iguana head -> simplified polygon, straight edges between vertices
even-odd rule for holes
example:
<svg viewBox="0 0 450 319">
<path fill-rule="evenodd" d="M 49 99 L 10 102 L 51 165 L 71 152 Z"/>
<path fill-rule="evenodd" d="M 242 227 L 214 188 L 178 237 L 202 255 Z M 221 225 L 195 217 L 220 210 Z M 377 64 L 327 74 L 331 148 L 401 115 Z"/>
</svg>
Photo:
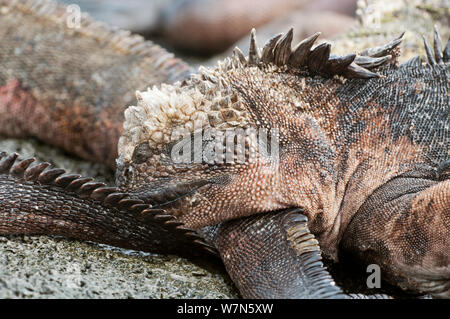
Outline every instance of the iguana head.
<svg viewBox="0 0 450 319">
<path fill-rule="evenodd" d="M 307 201 L 311 208 L 318 205 L 314 194 L 321 187 L 332 184 L 334 148 L 330 141 L 336 125 L 330 116 L 311 116 L 312 112 L 333 112 L 334 92 L 346 78 L 370 78 L 380 76 L 366 69 L 381 65 L 392 57 L 385 53 L 401 43 L 398 39 L 366 56 L 348 55 L 343 57 L 330 55 L 330 44 L 325 43 L 312 47 L 319 34 L 313 35 L 291 48 L 292 29 L 283 36 L 280 34 L 269 40 L 260 52 L 252 30 L 249 54 L 246 58 L 238 48 L 235 55 L 222 61 L 213 69 L 202 68 L 188 80 L 174 85 L 162 85 L 137 94 L 138 105 L 129 107 L 125 113 L 124 133 L 120 140 L 117 179 L 118 184 L 155 206 L 164 208 L 191 227 L 199 227 L 238 217 L 285 208 L 303 206 Z"/>
</svg>

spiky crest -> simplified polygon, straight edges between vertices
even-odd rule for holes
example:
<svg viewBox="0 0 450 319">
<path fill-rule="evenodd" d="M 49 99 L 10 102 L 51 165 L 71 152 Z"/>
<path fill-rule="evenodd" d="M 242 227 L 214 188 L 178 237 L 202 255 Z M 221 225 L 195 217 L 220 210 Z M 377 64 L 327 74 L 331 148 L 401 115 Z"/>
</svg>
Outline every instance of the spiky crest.
<svg viewBox="0 0 450 319">
<path fill-rule="evenodd" d="M 316 33 L 292 47 L 293 31 L 292 27 L 285 35 L 279 34 L 267 41 L 263 48 L 261 53 L 256 47 L 256 34 L 255 29 L 252 30 L 250 40 L 250 49 L 247 57 L 236 47 L 235 52 L 234 61 L 229 62 L 230 65 L 267 67 L 271 65 L 290 70 L 297 70 L 306 69 L 313 74 L 319 74 L 331 76 L 337 75 L 341 75 L 348 78 L 365 78 L 380 77 L 380 75 L 370 71 L 388 62 L 393 58 L 392 53 L 401 42 L 403 34 L 387 44 L 382 46 L 365 50 L 358 55 L 355 54 L 343 56 L 337 56 L 330 53 L 331 49 L 331 44 L 327 43 L 321 43 L 313 48 L 314 43 L 320 35 L 320 32 Z"/>
<path fill-rule="evenodd" d="M 429 66 L 443 65 L 446 63 L 450 62 L 450 39 L 449 39 L 443 52 L 442 49 L 442 41 L 436 26 L 434 28 L 433 44 L 433 48 L 431 48 L 425 36 L 423 34 L 423 40 Z"/>
<path fill-rule="evenodd" d="M 327 42 L 312 47 L 321 33 L 316 33 L 292 47 L 293 30 L 292 28 L 285 34 L 279 34 L 268 40 L 261 51 L 258 47 L 255 28 L 251 31 L 248 57 L 236 46 L 233 56 L 218 62 L 217 67 L 213 69 L 200 67 L 197 74 L 192 74 L 190 79 L 171 86 L 167 85 L 155 86 L 146 92 L 137 92 L 138 106 L 129 107 L 125 112 L 124 134 L 119 141 L 119 152 L 124 160 L 130 160 L 135 147 L 147 140 L 152 148 L 176 141 L 184 132 L 191 133 L 204 127 L 212 127 L 220 129 L 237 127 L 246 128 L 250 122 L 249 117 L 237 95 L 233 93 L 225 75 L 231 71 L 244 68 L 257 67 L 269 72 L 300 72 L 304 75 L 319 75 L 327 77 L 340 76 L 346 78 L 368 79 L 383 77 L 376 71 L 383 67 L 394 64 L 399 53 L 398 48 L 405 32 L 385 45 L 366 49 L 359 53 L 340 56 L 331 53 L 331 45 Z M 448 62 L 450 53 L 448 43 L 443 53 L 433 53 L 426 42 L 429 64 L 444 63 Z M 435 52 L 441 52 L 440 39 L 435 29 Z M 420 64 L 419 59 L 414 60 Z"/>
</svg>

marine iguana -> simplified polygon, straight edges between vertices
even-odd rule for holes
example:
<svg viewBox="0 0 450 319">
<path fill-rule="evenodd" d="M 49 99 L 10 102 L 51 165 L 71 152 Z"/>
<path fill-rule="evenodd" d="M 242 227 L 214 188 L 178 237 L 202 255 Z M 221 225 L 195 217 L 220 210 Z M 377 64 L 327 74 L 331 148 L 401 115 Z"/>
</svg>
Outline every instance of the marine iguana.
<svg viewBox="0 0 450 319">
<path fill-rule="evenodd" d="M 84 157 L 114 166 L 118 136 L 117 187 L 106 187 L 87 178 L 64 174 L 64 170 L 47 168 L 48 164 L 31 165 L 32 159 L 16 162 L 17 154 L 4 155 L 0 163 L 0 234 L 51 234 L 95 241 L 133 249 L 189 255 L 218 251 L 231 277 L 244 297 L 345 297 L 322 266 L 321 254 L 337 261 L 339 249 L 347 251 L 364 263 L 378 263 L 386 279 L 404 289 L 449 298 L 450 184 L 448 180 L 448 70 L 450 54 L 449 43 L 443 51 L 436 31 L 433 53 L 426 41 L 428 64 L 416 58 L 400 66 L 396 65 L 400 37 L 382 47 L 340 57 L 330 54 L 331 45 L 324 43 L 312 48 L 318 33 L 291 48 L 292 31 L 274 37 L 260 51 L 253 31 L 248 58 L 237 48 L 234 56 L 219 63 L 215 69 L 200 69 L 198 74 L 188 75 L 187 66 L 158 47 L 137 37 L 99 25 L 83 16 L 80 29 L 67 28 L 65 7 L 48 2 L 2 2 L 1 6 L 2 44 L 0 51 L 0 105 L 2 133 L 17 136 L 31 135 Z M 262 128 L 275 133 L 279 143 L 279 156 L 277 161 L 258 150 L 249 136 L 231 152 L 233 156 L 255 154 L 254 161 L 235 163 L 202 161 L 195 163 L 174 163 L 170 151 L 182 141 L 181 133 L 204 133 L 212 127 L 224 138 L 228 130 Z M 132 103 L 129 90 L 142 88 L 157 84 L 146 91 L 137 93 L 138 105 L 124 109 Z M 199 152 L 211 147 L 211 140 L 206 139 Z M 54 51 L 59 46 L 66 55 Z"/>
</svg>

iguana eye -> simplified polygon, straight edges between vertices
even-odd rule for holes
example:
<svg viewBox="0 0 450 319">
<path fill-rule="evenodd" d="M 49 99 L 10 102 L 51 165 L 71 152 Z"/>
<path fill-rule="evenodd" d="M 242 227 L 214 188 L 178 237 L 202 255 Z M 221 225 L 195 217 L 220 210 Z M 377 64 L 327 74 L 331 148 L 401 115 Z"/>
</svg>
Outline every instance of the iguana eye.
<svg viewBox="0 0 450 319">
<path fill-rule="evenodd" d="M 147 159 L 151 157 L 152 153 L 152 152 L 148 144 L 148 143 L 143 142 L 145 143 L 142 143 L 135 148 L 132 159 L 134 163 L 140 164 L 144 163 Z"/>
</svg>

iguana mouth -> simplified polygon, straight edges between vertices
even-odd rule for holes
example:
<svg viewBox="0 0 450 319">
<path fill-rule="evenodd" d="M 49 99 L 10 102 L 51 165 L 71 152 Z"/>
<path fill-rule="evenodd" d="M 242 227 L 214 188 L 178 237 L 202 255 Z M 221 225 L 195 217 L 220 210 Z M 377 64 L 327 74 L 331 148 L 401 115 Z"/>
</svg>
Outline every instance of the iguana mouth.
<svg viewBox="0 0 450 319">
<path fill-rule="evenodd" d="M 199 180 L 168 185 L 152 188 L 147 190 L 134 193 L 134 196 L 139 199 L 140 199 L 153 206 L 153 208 L 170 209 L 176 208 L 175 204 L 180 202 L 182 199 L 186 199 L 190 197 L 201 189 L 210 184 L 210 182 L 204 179 Z"/>
</svg>

